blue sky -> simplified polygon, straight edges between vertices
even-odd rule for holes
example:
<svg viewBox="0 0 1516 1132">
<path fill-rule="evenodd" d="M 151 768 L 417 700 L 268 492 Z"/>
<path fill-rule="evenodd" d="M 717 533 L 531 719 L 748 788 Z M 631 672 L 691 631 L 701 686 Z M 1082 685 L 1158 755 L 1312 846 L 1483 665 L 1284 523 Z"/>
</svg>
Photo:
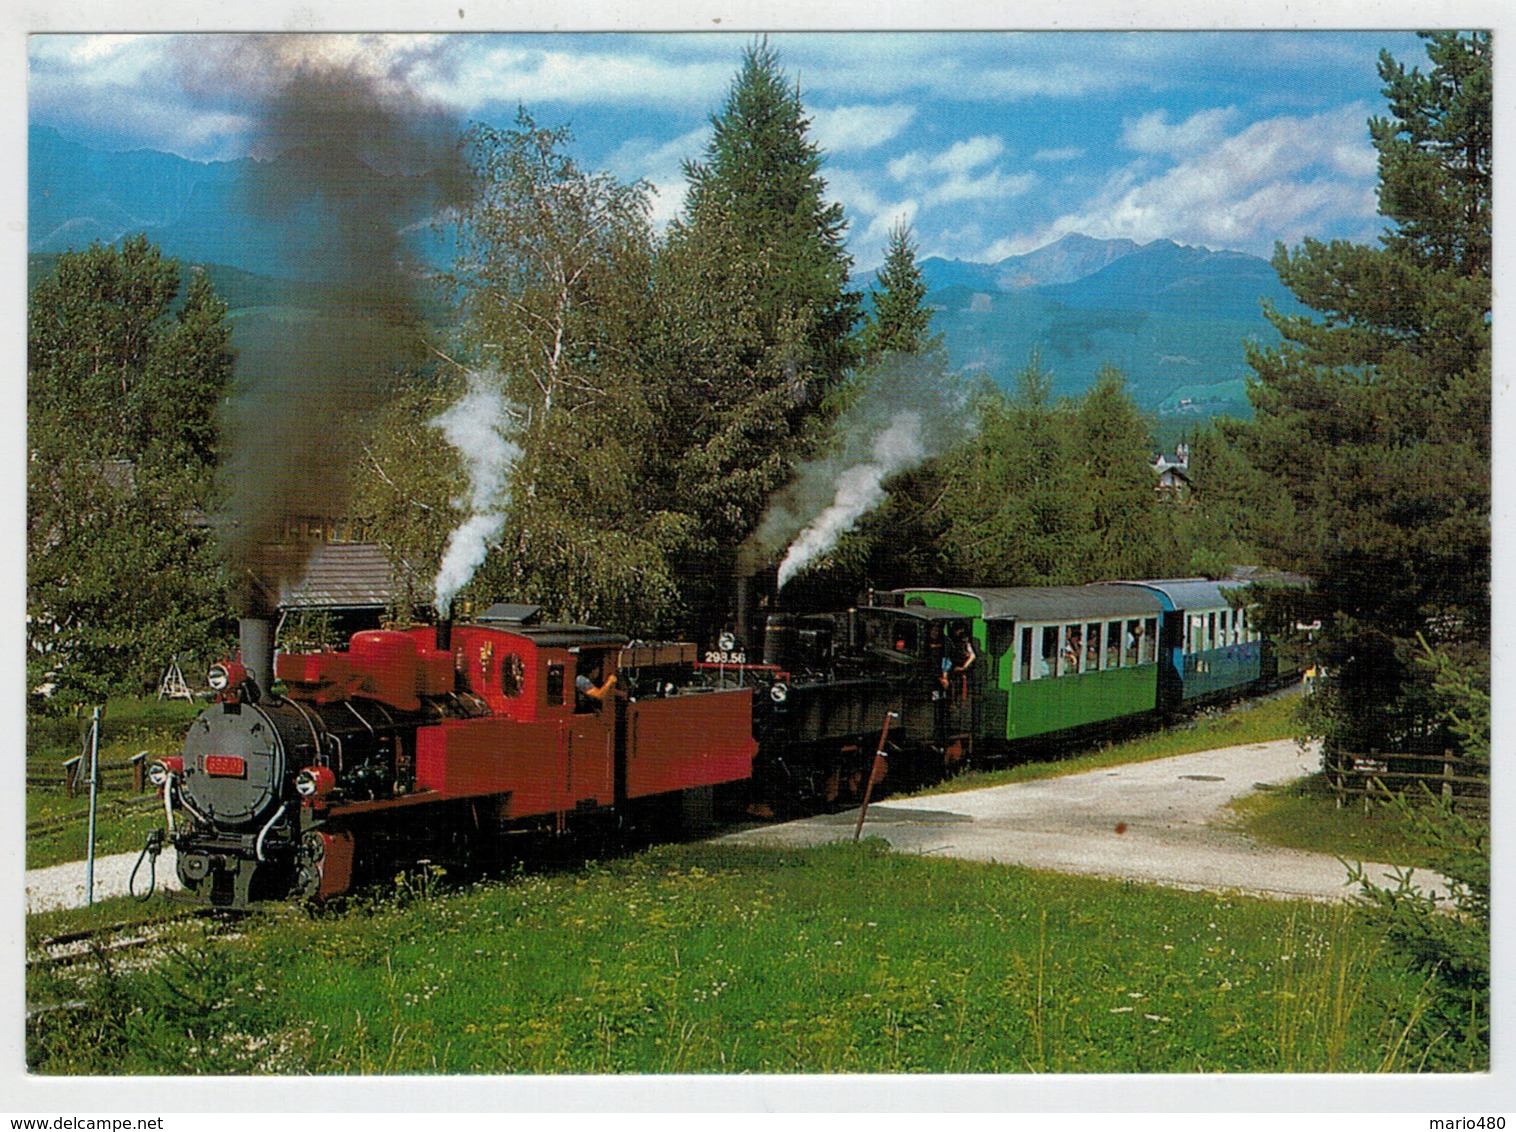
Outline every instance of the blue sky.
<svg viewBox="0 0 1516 1132">
<path fill-rule="evenodd" d="M 1382 31 L 775 33 L 769 38 L 813 118 L 812 135 L 828 153 L 824 176 L 850 219 L 849 244 L 859 270 L 876 266 L 891 223 L 910 221 L 922 254 L 986 261 L 1030 251 L 1072 231 L 1144 242 L 1159 238 L 1268 255 L 1277 240 L 1293 245 L 1306 236 L 1373 241 L 1383 227 L 1375 212 L 1376 167 L 1365 119 L 1385 112 L 1376 65 L 1381 47 L 1405 63 L 1425 65 L 1423 43 L 1410 32 Z M 699 156 L 751 32 L 682 34 L 473 34 L 285 36 L 289 53 L 317 53 L 380 72 L 466 117 L 506 124 L 523 103 L 542 125 L 571 125 L 577 157 L 588 167 L 653 183 L 658 221 L 676 213 L 683 199 L 682 161 Z M 205 57 L 208 38 L 182 35 L 33 35 L 28 44 L 30 121 L 99 148 L 151 147 L 206 161 L 247 155 L 251 92 L 234 84 L 193 84 L 185 60 Z"/>
</svg>

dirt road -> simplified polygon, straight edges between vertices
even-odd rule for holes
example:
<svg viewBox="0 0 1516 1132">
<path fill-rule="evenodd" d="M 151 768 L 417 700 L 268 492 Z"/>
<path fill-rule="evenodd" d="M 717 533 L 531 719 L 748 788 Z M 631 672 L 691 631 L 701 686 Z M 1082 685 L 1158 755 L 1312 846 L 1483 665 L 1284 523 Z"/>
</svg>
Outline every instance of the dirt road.
<svg viewBox="0 0 1516 1132">
<path fill-rule="evenodd" d="M 1045 780 L 871 805 L 863 835 L 885 838 L 897 851 L 948 856 L 1066 872 L 1163 884 L 1187 889 L 1232 890 L 1278 898 L 1345 899 L 1355 894 L 1346 866 L 1335 857 L 1261 845 L 1228 825 L 1226 803 L 1259 787 L 1281 785 L 1317 770 L 1320 755 L 1288 740 L 1227 748 Z M 852 838 L 857 819 L 857 809 L 729 834 L 722 840 L 760 845 L 810 845 Z M 1425 890 L 1447 891 L 1447 881 L 1433 873 L 1418 871 L 1414 880 Z M 1394 871 L 1388 864 L 1368 863 L 1369 875 L 1387 881 Z"/>
</svg>

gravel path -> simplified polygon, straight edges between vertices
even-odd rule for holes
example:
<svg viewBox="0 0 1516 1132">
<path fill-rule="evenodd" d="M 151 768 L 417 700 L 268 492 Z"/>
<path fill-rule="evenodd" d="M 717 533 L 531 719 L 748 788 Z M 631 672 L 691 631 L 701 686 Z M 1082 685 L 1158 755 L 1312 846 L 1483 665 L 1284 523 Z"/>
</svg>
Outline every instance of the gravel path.
<svg viewBox="0 0 1516 1132">
<path fill-rule="evenodd" d="M 26 910 L 28 914 L 54 910 L 86 906 L 86 864 L 82 860 L 25 872 Z M 96 858 L 94 876 L 96 901 L 128 894 L 128 881 L 139 856 L 139 851 Z M 157 861 L 157 885 L 159 891 L 180 888 L 175 868 L 176 855 L 172 846 L 166 846 Z M 139 892 L 145 890 L 149 875 L 149 863 L 144 861 L 138 877 L 137 888 Z"/>
<path fill-rule="evenodd" d="M 1271 897 L 1340 900 L 1357 894 L 1343 863 L 1333 856 L 1260 845 L 1225 823 L 1227 803 L 1261 786 L 1281 785 L 1312 773 L 1319 767 L 1319 753 L 1288 740 L 1220 749 L 1040 781 L 871 805 L 863 834 L 885 838 L 897 851 L 949 856 L 1201 890 L 1234 890 Z M 857 821 L 857 809 L 729 834 L 720 840 L 755 845 L 810 845 L 851 838 Z M 1448 891 L 1445 878 L 1419 869 L 1414 880 L 1425 890 Z M 1391 883 L 1392 866 L 1368 862 L 1367 875 Z"/>
</svg>

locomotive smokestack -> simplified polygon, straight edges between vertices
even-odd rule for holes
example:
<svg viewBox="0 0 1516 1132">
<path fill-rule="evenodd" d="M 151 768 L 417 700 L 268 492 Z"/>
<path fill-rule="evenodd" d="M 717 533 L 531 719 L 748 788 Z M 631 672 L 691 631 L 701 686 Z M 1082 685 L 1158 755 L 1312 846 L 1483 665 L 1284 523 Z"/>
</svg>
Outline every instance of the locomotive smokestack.
<svg viewBox="0 0 1516 1132">
<path fill-rule="evenodd" d="M 752 623 L 751 593 L 753 580 L 751 575 L 741 574 L 736 577 L 736 632 L 740 645 L 745 648 L 752 639 L 751 631 Z"/>
<path fill-rule="evenodd" d="M 437 651 L 446 652 L 451 652 L 451 643 L 453 623 L 451 615 L 438 620 L 436 624 L 435 647 Z"/>
<path fill-rule="evenodd" d="M 267 695 L 272 687 L 273 679 L 273 622 L 268 616 L 244 616 L 239 619 L 239 640 L 243 665 L 256 684 L 260 693 Z"/>
<path fill-rule="evenodd" d="M 239 644 L 243 666 L 254 680 L 260 693 L 268 694 L 273 684 L 274 620 L 278 602 L 274 595 L 277 591 L 263 576 L 249 569 L 241 578 L 236 591 L 236 599 L 239 616 Z"/>
</svg>

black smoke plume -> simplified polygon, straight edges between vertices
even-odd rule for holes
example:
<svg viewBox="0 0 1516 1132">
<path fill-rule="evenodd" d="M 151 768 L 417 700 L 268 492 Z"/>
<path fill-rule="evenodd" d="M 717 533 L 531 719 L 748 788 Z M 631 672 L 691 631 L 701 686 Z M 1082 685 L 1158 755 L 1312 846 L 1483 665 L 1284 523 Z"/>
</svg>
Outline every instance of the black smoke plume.
<svg viewBox="0 0 1516 1132">
<path fill-rule="evenodd" d="M 259 316 L 239 338 L 235 397 L 226 414 L 222 463 L 227 504 L 225 550 L 235 573 L 272 596 L 282 582 L 299 580 L 311 545 L 298 534 L 306 522 L 340 517 L 345 509 L 355 434 L 400 376 L 417 360 L 422 339 L 416 289 L 424 270 L 407 253 L 403 232 L 463 201 L 468 183 L 456 115 L 418 94 L 406 77 L 404 57 L 373 41 L 290 35 L 187 38 L 181 58 L 184 85 L 194 94 L 252 113 L 257 165 L 248 183 L 250 213 L 275 232 L 289 255 L 288 288 L 276 317 Z"/>
</svg>

